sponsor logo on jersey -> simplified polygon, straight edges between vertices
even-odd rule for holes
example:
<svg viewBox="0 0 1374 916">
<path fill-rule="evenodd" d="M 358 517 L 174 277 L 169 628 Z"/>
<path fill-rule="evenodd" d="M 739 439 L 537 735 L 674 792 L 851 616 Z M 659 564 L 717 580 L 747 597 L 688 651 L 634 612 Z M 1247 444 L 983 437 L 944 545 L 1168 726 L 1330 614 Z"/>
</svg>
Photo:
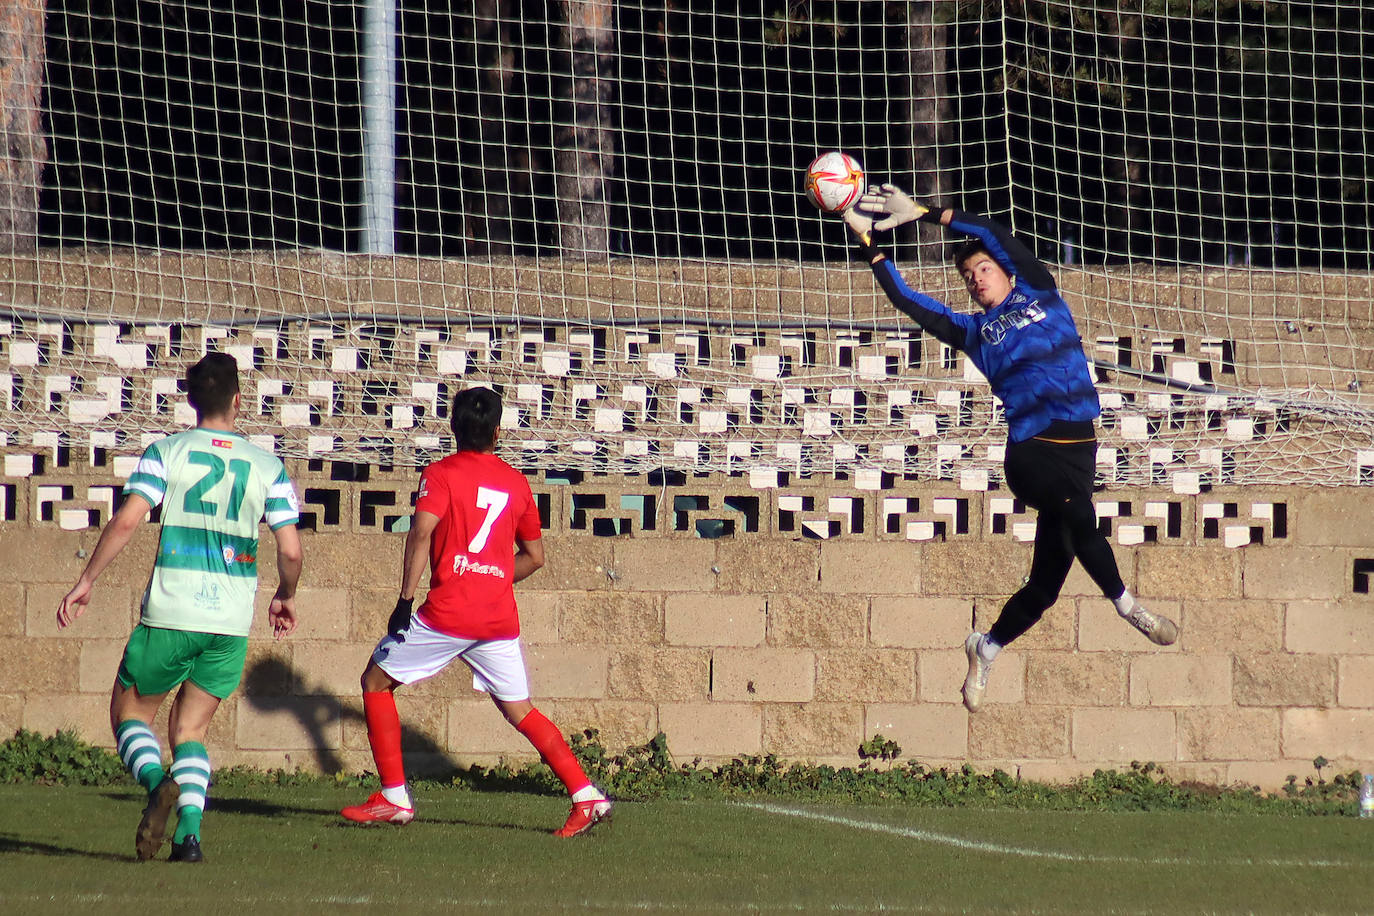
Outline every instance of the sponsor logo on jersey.
<svg viewBox="0 0 1374 916">
<path fill-rule="evenodd" d="M 1010 331 L 1023 328 L 1046 319 L 1047 314 L 1038 303 L 1031 302 L 1022 294 L 1015 292 L 1008 302 L 1014 306 L 1023 303 L 1029 303 L 1020 308 L 1013 308 L 997 318 L 984 324 L 980 330 L 980 334 L 985 343 L 992 346 L 1000 345 Z"/>
<path fill-rule="evenodd" d="M 219 586 L 208 577 L 202 577 L 200 588 L 193 597 L 196 605 L 201 608 L 213 610 L 218 610 L 220 603 L 220 593 Z"/>
<path fill-rule="evenodd" d="M 232 440 L 212 438 L 212 446 L 220 448 L 232 448 L 234 444 Z"/>
<path fill-rule="evenodd" d="M 502 568 L 494 564 L 482 564 L 473 562 L 466 554 L 459 553 L 455 555 L 453 562 L 453 572 L 460 576 L 470 572 L 476 574 L 491 576 L 503 579 L 507 576 Z"/>
<path fill-rule="evenodd" d="M 428 487 L 427 489 L 428 482 L 426 477 L 422 476 L 417 494 L 416 495 L 417 500 L 424 498 L 428 495 Z"/>
<path fill-rule="evenodd" d="M 255 556 L 247 553 L 236 553 L 233 547 L 225 545 L 222 549 L 222 555 L 226 565 L 232 565 L 236 563 L 251 563 L 255 562 Z"/>
</svg>

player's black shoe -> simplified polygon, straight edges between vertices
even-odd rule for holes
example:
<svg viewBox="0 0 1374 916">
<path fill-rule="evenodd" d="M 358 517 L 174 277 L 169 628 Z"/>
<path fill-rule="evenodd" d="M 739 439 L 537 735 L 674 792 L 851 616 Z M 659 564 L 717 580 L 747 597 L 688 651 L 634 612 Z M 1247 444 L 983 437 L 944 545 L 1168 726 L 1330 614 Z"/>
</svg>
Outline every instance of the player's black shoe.
<svg viewBox="0 0 1374 916">
<path fill-rule="evenodd" d="M 191 863 L 203 861 L 204 856 L 198 838 L 194 835 L 189 835 L 180 843 L 173 843 L 168 860 L 174 862 L 186 862 Z"/>
</svg>

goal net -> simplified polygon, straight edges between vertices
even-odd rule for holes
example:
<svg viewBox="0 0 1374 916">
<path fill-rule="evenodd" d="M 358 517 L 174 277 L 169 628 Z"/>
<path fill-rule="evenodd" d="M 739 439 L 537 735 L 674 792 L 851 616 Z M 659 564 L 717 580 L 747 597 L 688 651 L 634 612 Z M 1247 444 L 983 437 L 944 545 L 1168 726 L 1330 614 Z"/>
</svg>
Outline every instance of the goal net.
<svg viewBox="0 0 1374 916">
<path fill-rule="evenodd" d="M 185 366 L 210 348 L 235 353 L 245 370 L 246 431 L 282 455 L 407 467 L 450 449 L 446 403 L 463 386 L 496 385 L 507 399 L 506 453 L 523 468 L 615 473 L 737 473 L 764 487 L 793 474 L 946 479 L 975 490 L 996 484 L 1005 434 L 996 402 L 968 363 L 899 318 L 852 255 L 841 223 L 810 209 L 800 193 L 801 169 L 822 149 L 858 155 L 872 179 L 1006 221 L 1050 265 L 1074 310 L 1104 401 L 1100 470 L 1104 480 L 1193 492 L 1216 484 L 1349 484 L 1374 482 L 1374 317 L 1371 304 L 1370 95 L 1374 17 L 1362 5 L 1241 2 L 652 2 L 479 0 L 466 4 L 68 2 L 49 0 L 43 115 L 49 141 L 36 252 L 0 257 L 0 392 L 9 454 L 65 449 L 127 455 L 190 419 L 177 391 Z M 888 242 L 911 283 L 963 311 L 973 308 L 944 257 L 950 240 L 909 226 Z"/>
</svg>

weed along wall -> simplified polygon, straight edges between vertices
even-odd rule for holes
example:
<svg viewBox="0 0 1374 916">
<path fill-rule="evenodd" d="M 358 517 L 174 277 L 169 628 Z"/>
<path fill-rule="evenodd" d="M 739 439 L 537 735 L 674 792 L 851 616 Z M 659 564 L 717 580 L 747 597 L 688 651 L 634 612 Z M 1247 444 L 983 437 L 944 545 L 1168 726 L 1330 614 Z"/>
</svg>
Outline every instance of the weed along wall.
<svg viewBox="0 0 1374 916">
<path fill-rule="evenodd" d="M 952 509 L 942 536 L 920 541 L 886 533 L 881 497 L 830 478 L 761 489 L 726 475 L 665 482 L 636 477 L 553 482 L 538 474 L 533 487 L 547 509 L 547 566 L 517 588 L 536 700 L 568 731 L 594 726 L 613 751 L 664 732 L 675 757 L 711 759 L 768 752 L 792 759 L 854 765 L 859 743 L 879 732 L 925 763 L 1001 767 L 1029 778 L 1054 779 L 1152 760 L 1179 778 L 1276 786 L 1289 774 L 1308 775 L 1318 754 L 1344 769 L 1374 762 L 1374 533 L 1374 495 L 1368 488 L 1212 490 L 1190 496 L 1125 489 L 1098 495 L 1123 511 L 1164 507 L 1154 539 L 1128 547 L 1118 543 L 1130 517 L 1104 515 L 1125 577 L 1147 604 L 1179 620 L 1183 633 L 1176 646 L 1156 648 L 1120 620 L 1077 567 L 1046 620 L 997 660 L 984 710 L 972 716 L 961 707 L 962 641 L 974 622 L 984 627 L 1028 570 L 1030 548 L 996 524 L 995 491 L 979 493 L 940 483 L 903 485 L 903 498 Z M 243 687 L 217 719 L 208 741 L 216 762 L 356 771 L 370 768 L 357 679 L 394 601 L 404 534 L 386 530 L 407 512 L 414 474 L 293 460 L 288 465 L 304 498 L 306 567 L 298 602 L 303 625 L 288 641 L 272 642 L 260 614 Z M 0 729 L 75 729 L 92 742 L 109 746 L 108 693 L 152 558 L 157 526 L 149 523 L 100 581 L 90 611 L 74 627 L 58 632 L 54 610 L 93 548 L 105 515 L 93 488 L 117 486 L 117 473 L 72 451 L 33 462 L 8 461 L 3 482 L 10 510 L 0 524 L 0 635 L 9 661 L 0 672 Z M 400 706 L 413 761 L 489 762 L 527 757 L 528 747 L 458 666 L 401 694 Z M 812 513 L 789 506 L 831 506 L 831 497 L 851 500 L 868 523 L 829 539 L 801 536 Z M 665 508 L 657 513 L 574 507 L 630 504 L 645 494 Z"/>
</svg>

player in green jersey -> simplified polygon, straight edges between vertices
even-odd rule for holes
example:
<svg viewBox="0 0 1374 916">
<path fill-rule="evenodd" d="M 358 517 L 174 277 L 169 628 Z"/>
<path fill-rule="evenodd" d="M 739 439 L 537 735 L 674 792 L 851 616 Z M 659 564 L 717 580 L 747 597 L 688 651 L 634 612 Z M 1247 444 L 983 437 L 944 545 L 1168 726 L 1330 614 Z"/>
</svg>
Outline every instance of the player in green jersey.
<svg viewBox="0 0 1374 916">
<path fill-rule="evenodd" d="M 200 825 L 211 768 L 203 742 L 214 713 L 242 678 L 256 590 L 259 523 L 265 519 L 275 537 L 279 582 L 268 612 L 275 637 L 289 635 L 298 624 L 293 599 L 302 566 L 297 500 L 282 461 L 233 431 L 241 409 L 237 362 L 226 353 L 210 353 L 186 371 L 186 396 L 197 414 L 197 427 L 148 445 L 124 489 L 124 500 L 104 529 L 85 570 L 57 609 L 58 626 L 67 627 L 86 610 L 97 577 L 121 551 L 152 509 L 161 506 L 161 531 L 152 573 L 142 601 L 140 622 L 131 634 L 112 690 L 111 722 L 119 755 L 150 796 L 135 837 L 138 859 L 151 859 L 161 847 L 173 807 L 178 815 L 170 858 L 174 861 L 201 862 Z M 164 771 L 159 742 L 149 726 L 168 694 L 179 686 L 169 714 L 169 738 L 174 752 L 169 774 Z"/>
</svg>

